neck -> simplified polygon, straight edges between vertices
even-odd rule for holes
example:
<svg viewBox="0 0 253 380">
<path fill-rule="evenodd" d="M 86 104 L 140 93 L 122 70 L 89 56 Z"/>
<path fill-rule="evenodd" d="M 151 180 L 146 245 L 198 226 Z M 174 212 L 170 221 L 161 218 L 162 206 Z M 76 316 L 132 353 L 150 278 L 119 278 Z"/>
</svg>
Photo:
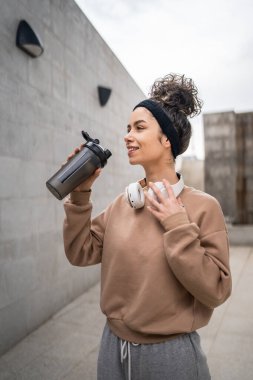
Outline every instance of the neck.
<svg viewBox="0 0 253 380">
<path fill-rule="evenodd" d="M 172 166 L 161 168 L 156 168 L 158 167 L 150 168 L 144 168 L 145 170 L 145 174 L 147 185 L 151 182 L 159 182 L 163 180 L 163 179 L 167 179 L 168 180 L 170 184 L 174 184 L 178 182 L 178 178 L 175 169 L 175 165 L 170 165 Z"/>
</svg>

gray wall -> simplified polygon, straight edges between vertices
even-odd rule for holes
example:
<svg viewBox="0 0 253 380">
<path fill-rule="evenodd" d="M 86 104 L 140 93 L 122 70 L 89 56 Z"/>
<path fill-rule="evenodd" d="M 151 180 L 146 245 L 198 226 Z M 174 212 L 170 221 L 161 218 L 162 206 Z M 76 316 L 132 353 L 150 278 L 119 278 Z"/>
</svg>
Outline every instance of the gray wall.
<svg viewBox="0 0 253 380">
<path fill-rule="evenodd" d="M 249 223 L 253 224 L 253 112 L 242 113 L 236 114 L 237 134 L 238 167 L 239 172 L 237 184 L 237 199 L 239 207 L 239 214 L 238 216 L 243 223 Z"/>
<path fill-rule="evenodd" d="M 129 165 L 123 140 L 130 110 L 144 95 L 113 53 L 74 2 L 70 0 L 11 0 L 1 2 L 0 17 L 0 173 L 1 180 L 0 191 L 0 355 L 67 303 L 81 293 L 99 279 L 100 266 L 89 268 L 74 268 L 67 261 L 63 253 L 62 234 L 63 208 L 62 203 L 54 198 L 45 187 L 45 182 L 58 168 L 75 146 L 82 142 L 80 132 L 83 128 L 93 136 L 100 139 L 102 145 L 110 149 L 113 154 L 95 186 L 93 194 L 94 213 L 100 212 L 119 192 L 124 191 L 125 186 L 142 175 L 140 169 Z M 40 58 L 32 59 L 15 46 L 15 38 L 18 21 L 24 18 L 36 30 L 44 43 L 45 51 Z M 98 84 L 112 88 L 112 94 L 105 108 L 99 105 L 97 91 Z"/>
<path fill-rule="evenodd" d="M 216 197 L 220 202 L 228 221 L 237 224 L 253 224 L 253 174 L 252 170 L 253 164 L 253 112 L 237 113 L 232 111 L 223 113 L 205 114 L 204 118 L 205 148 L 205 190 Z"/>
<path fill-rule="evenodd" d="M 204 176 L 205 180 L 205 191 L 216 197 L 221 205 L 225 216 L 229 222 L 235 222 L 237 210 L 236 197 L 237 161 L 236 137 L 236 120 L 234 112 L 222 112 L 224 113 L 203 114 L 204 126 L 205 148 L 205 172 Z"/>
<path fill-rule="evenodd" d="M 185 184 L 188 186 L 193 187 L 199 190 L 204 191 L 204 160 L 201 160 L 194 157 L 187 157 L 187 156 L 182 158 L 182 163 L 181 170 L 180 170 L 183 176 Z"/>
</svg>

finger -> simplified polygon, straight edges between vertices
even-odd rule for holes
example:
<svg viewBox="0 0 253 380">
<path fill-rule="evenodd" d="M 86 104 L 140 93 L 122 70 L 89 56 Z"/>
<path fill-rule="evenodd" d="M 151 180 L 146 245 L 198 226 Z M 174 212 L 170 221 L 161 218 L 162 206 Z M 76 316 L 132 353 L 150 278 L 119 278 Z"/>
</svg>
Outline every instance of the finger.
<svg viewBox="0 0 253 380">
<path fill-rule="evenodd" d="M 72 153 L 68 155 L 67 160 L 69 160 L 74 157 L 74 153 Z"/>
<path fill-rule="evenodd" d="M 174 193 L 174 192 L 168 180 L 164 179 L 163 178 L 163 183 L 168 193 L 170 199 L 176 199 Z"/>
<path fill-rule="evenodd" d="M 94 174 L 96 177 L 99 176 L 102 170 L 103 169 L 99 168 L 95 170 Z"/>
<path fill-rule="evenodd" d="M 153 208 L 151 207 L 153 206 L 147 206 L 148 211 L 154 215 L 157 219 L 160 219 L 160 212 L 156 210 Z"/>
<path fill-rule="evenodd" d="M 151 203 L 153 200 L 154 199 L 149 193 L 145 192 L 144 195 L 149 201 Z"/>
<path fill-rule="evenodd" d="M 149 197 L 149 204 L 147 206 L 152 210 L 160 214 L 163 210 L 163 205 L 155 199 L 151 197 L 150 199 Z"/>
<path fill-rule="evenodd" d="M 100 174 L 101 172 L 101 168 L 97 168 L 99 169 L 96 169 L 94 173 L 90 176 L 90 179 L 93 180 L 97 178 Z"/>
<path fill-rule="evenodd" d="M 160 203 L 164 203 L 165 198 L 162 194 L 162 193 L 158 187 L 152 182 L 149 182 L 149 186 L 153 191 L 159 202 Z M 154 199 L 153 196 L 152 199 Z"/>
<path fill-rule="evenodd" d="M 68 155 L 67 159 L 69 160 L 70 159 L 80 152 L 81 149 L 78 147 L 76 147 L 73 152 Z"/>
<path fill-rule="evenodd" d="M 153 197 L 149 194 L 147 193 L 145 193 L 145 195 L 148 199 L 152 207 L 156 208 L 157 210 L 160 206 L 160 203 Z"/>
</svg>

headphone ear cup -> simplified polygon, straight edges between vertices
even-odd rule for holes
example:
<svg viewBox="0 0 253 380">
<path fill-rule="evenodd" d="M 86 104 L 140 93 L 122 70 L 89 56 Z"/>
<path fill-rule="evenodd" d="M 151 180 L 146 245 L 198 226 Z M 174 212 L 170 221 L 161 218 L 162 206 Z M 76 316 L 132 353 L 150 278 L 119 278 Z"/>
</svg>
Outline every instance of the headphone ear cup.
<svg viewBox="0 0 253 380">
<path fill-rule="evenodd" d="M 131 207 L 137 209 L 144 207 L 145 202 L 145 198 L 143 190 L 141 186 L 138 182 L 136 182 L 128 185 L 128 186 L 126 189 L 126 197 Z"/>
</svg>

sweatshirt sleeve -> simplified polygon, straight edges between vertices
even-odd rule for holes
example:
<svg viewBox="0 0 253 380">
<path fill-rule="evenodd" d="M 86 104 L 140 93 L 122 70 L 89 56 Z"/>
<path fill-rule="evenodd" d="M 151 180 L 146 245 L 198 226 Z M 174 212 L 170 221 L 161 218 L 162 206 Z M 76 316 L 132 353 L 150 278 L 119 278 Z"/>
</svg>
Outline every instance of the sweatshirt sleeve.
<svg viewBox="0 0 253 380">
<path fill-rule="evenodd" d="M 216 307 L 224 302 L 229 296 L 231 292 L 231 276 L 229 266 L 229 249 L 227 233 L 223 214 L 217 201 L 213 198 L 208 202 L 207 206 L 198 219 L 198 223 L 189 220 L 186 212 L 180 212 L 171 216 L 164 221 L 163 225 L 166 231 L 164 235 L 164 244 L 166 256 L 171 269 L 176 277 L 187 290 L 198 300 L 203 304 L 210 308 Z"/>
<path fill-rule="evenodd" d="M 63 236 L 65 252 L 68 259 L 71 264 L 77 266 L 87 266 L 100 263 L 102 254 L 104 230 L 105 229 L 104 218 L 104 213 L 102 213 L 92 221 L 91 220 L 92 204 L 90 200 L 90 192 L 74 192 L 70 194 L 70 198 L 65 201 L 64 206 L 66 215 L 63 227 Z"/>
</svg>

